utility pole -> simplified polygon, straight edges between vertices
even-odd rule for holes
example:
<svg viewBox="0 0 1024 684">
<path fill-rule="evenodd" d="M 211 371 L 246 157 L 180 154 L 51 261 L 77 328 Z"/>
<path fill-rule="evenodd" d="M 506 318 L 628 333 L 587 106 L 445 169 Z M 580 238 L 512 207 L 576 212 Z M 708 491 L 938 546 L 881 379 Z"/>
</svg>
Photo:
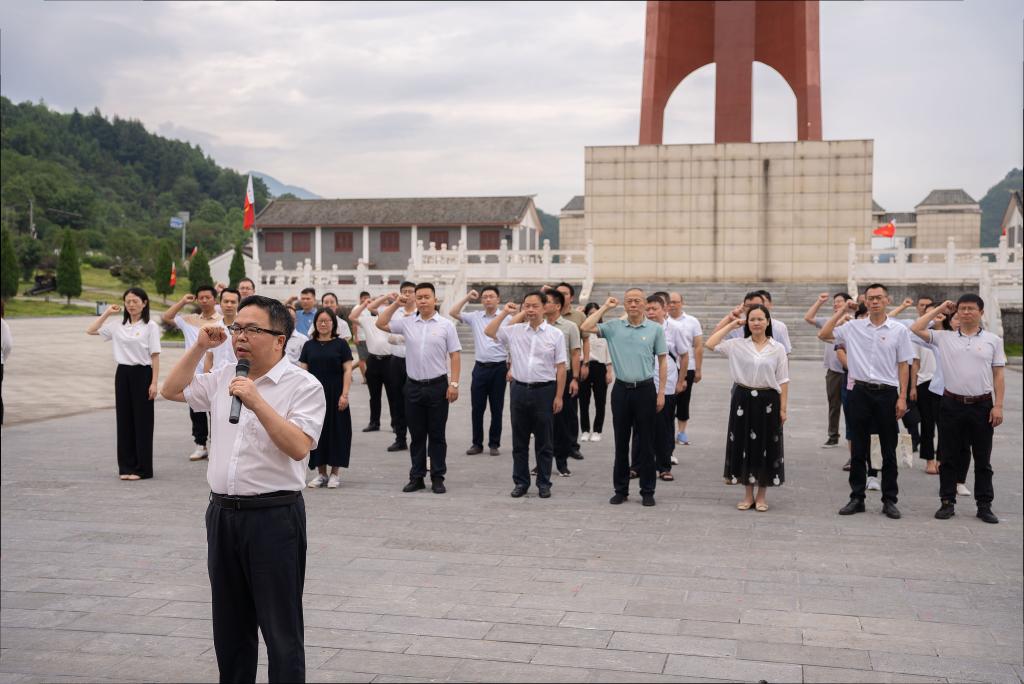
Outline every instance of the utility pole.
<svg viewBox="0 0 1024 684">
<path fill-rule="evenodd" d="M 30 223 L 29 227 L 30 231 L 30 234 L 33 239 L 37 238 L 36 230 L 34 220 L 34 200 L 30 195 L 29 199 L 30 207 Z"/>
</svg>

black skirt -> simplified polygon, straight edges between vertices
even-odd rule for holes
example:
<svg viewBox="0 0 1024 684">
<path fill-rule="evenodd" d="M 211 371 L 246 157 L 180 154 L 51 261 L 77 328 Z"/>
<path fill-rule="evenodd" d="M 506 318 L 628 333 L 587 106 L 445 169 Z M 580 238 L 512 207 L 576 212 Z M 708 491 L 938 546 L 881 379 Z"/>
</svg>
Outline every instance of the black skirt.
<svg viewBox="0 0 1024 684">
<path fill-rule="evenodd" d="M 771 389 L 749 389 L 736 384 L 732 397 L 729 420 L 724 473 L 724 477 L 733 484 L 756 485 L 763 487 L 778 486 L 784 482 L 784 457 L 780 408 L 780 393 Z"/>
</svg>

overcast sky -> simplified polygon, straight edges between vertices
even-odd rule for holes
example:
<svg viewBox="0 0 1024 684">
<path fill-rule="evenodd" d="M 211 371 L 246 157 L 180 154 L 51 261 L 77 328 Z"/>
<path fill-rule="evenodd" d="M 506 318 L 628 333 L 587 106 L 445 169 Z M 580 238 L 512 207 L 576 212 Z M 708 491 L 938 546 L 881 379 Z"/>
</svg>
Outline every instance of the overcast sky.
<svg viewBox="0 0 1024 684">
<path fill-rule="evenodd" d="M 645 19 L 644 3 L 133 3 L 44 3 L 21 0 L 0 5 L 0 91 L 14 101 L 41 100 L 62 111 L 99 109 L 106 114 L 138 119 L 151 131 L 201 145 L 218 163 L 242 171 L 254 168 L 327 197 L 537 194 L 539 206 L 552 214 L 583 188 L 583 147 L 637 143 Z M 1022 83 L 1024 4 L 1016 0 L 969 0 L 965 2 L 822 2 L 820 30 L 824 138 L 875 140 L 874 197 L 889 211 L 910 210 L 933 188 L 961 187 L 977 199 L 1022 160 Z M 675 92 L 666 113 L 665 143 L 713 142 L 713 65 L 691 75 Z M 795 98 L 775 71 L 754 65 L 754 140 L 795 140 Z"/>
</svg>

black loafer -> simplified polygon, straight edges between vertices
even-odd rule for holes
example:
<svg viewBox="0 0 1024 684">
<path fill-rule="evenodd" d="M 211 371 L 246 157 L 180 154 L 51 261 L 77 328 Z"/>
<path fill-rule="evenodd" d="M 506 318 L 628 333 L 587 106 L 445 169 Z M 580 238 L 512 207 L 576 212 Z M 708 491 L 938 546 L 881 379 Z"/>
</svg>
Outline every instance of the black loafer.
<svg viewBox="0 0 1024 684">
<path fill-rule="evenodd" d="M 516 485 L 509 495 L 513 498 L 519 498 L 525 495 L 529 487 L 522 485 Z"/>
<path fill-rule="evenodd" d="M 379 431 L 380 429 L 379 425 L 371 423 L 361 430 L 365 433 L 370 432 Z"/>
<path fill-rule="evenodd" d="M 863 500 L 857 499 L 851 499 L 844 507 L 839 510 L 839 515 L 851 515 L 857 513 L 865 512 L 865 506 Z"/>
<path fill-rule="evenodd" d="M 999 524 L 999 519 L 992 511 L 990 507 L 979 507 L 976 514 L 978 518 L 989 524 Z"/>
<path fill-rule="evenodd" d="M 940 509 L 938 509 L 934 515 L 935 519 L 945 520 L 955 516 L 955 507 L 953 503 L 946 502 L 942 502 Z"/>
<path fill-rule="evenodd" d="M 646 495 L 642 495 L 642 505 L 646 507 L 655 506 L 656 504 L 653 494 L 648 494 Z"/>
<path fill-rule="evenodd" d="M 479 454 L 483 452 L 483 447 L 479 446 L 473 445 L 466 451 L 466 455 L 475 455 Z"/>
<path fill-rule="evenodd" d="M 438 494 L 443 494 L 447 491 L 443 481 L 433 481 L 431 488 L 433 493 Z"/>
<path fill-rule="evenodd" d="M 843 471 L 847 471 L 847 472 L 851 470 L 851 461 L 849 458 L 842 468 Z"/>
<path fill-rule="evenodd" d="M 896 505 L 890 502 L 883 502 L 882 513 L 891 519 L 899 519 L 902 517 L 900 512 Z"/>
<path fill-rule="evenodd" d="M 628 495 L 624 494 L 619 494 L 617 493 L 610 498 L 609 503 L 613 505 L 619 505 L 623 503 L 628 499 Z"/>
<path fill-rule="evenodd" d="M 571 477 L 572 473 L 567 469 L 563 471 L 558 471 L 560 477 Z"/>
<path fill-rule="evenodd" d="M 550 488 L 540 488 L 538 494 L 539 498 L 551 498 L 551 492 Z"/>
<path fill-rule="evenodd" d="M 418 478 L 410 480 L 406 486 L 401 490 L 405 493 L 408 493 L 416 491 L 425 489 L 425 484 L 422 478 Z"/>
<path fill-rule="evenodd" d="M 386 452 L 395 452 L 409 449 L 405 441 L 397 441 L 397 440 L 386 448 Z"/>
<path fill-rule="evenodd" d="M 578 451 L 574 451 L 569 454 L 569 457 L 574 459 L 577 460 L 584 460 L 584 456 Z"/>
</svg>

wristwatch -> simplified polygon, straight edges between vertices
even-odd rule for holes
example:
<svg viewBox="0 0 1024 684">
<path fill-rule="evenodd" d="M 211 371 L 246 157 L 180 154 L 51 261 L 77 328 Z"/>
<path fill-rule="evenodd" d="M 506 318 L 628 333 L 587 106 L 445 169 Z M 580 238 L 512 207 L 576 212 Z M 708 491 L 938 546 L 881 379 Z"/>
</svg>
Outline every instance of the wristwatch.
<svg viewBox="0 0 1024 684">
<path fill-rule="evenodd" d="M 450 381 L 450 386 L 456 389 L 460 388 L 459 387 L 459 382 L 453 381 L 451 383 Z"/>
</svg>

